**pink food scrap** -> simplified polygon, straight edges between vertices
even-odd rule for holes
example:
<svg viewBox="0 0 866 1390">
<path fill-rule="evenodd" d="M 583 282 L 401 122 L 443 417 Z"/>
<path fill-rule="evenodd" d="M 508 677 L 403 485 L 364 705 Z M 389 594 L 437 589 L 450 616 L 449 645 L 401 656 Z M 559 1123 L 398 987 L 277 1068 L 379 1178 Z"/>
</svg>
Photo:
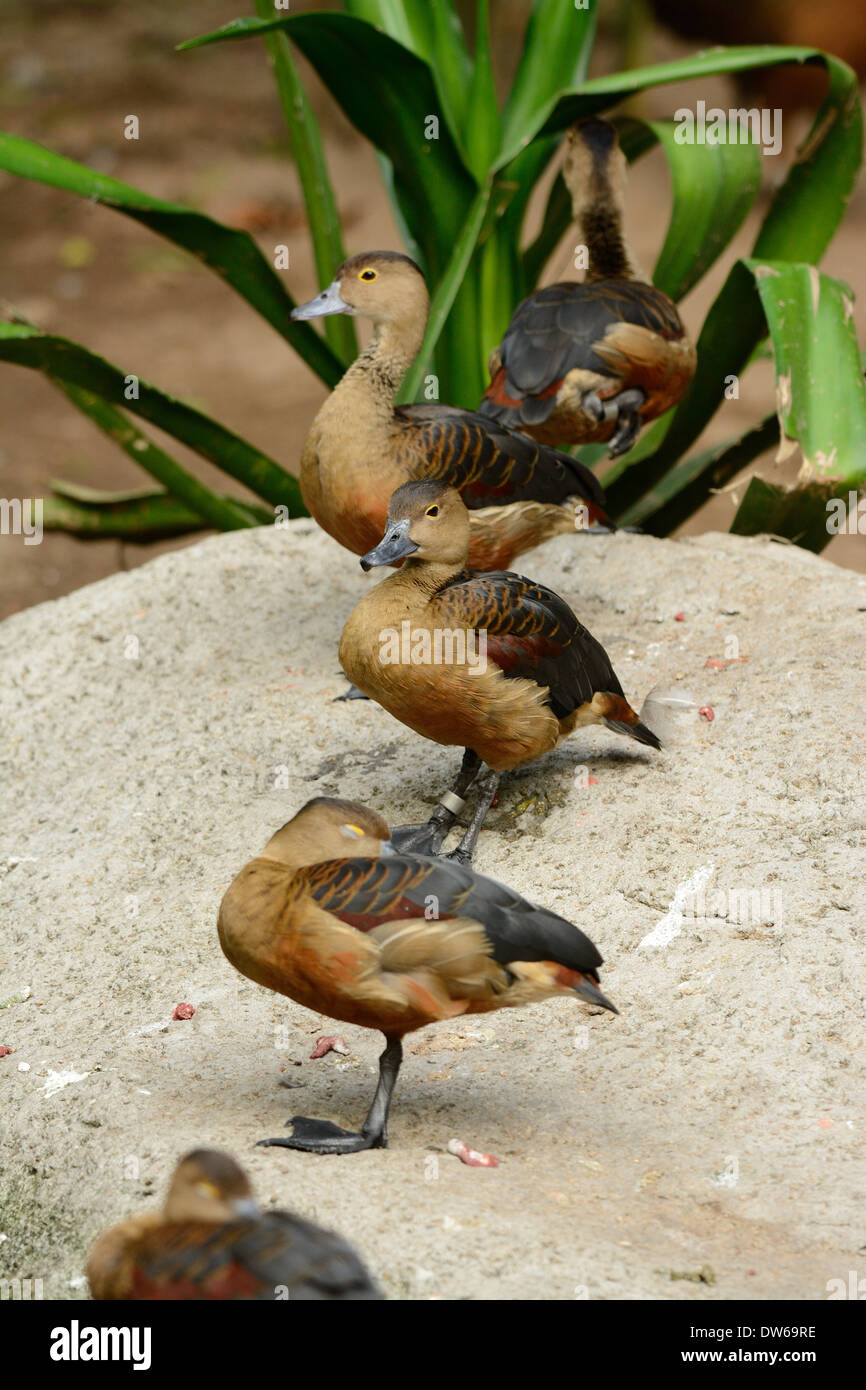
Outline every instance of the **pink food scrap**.
<svg viewBox="0 0 866 1390">
<path fill-rule="evenodd" d="M 323 1035 L 317 1039 L 314 1050 L 310 1054 L 310 1059 L 316 1059 L 322 1057 L 332 1050 L 343 1055 L 349 1055 L 349 1049 L 341 1035 Z"/>
<path fill-rule="evenodd" d="M 492 1167 L 499 1166 L 500 1160 L 493 1156 L 477 1151 L 461 1140 L 453 1139 L 448 1142 L 447 1148 L 448 1152 L 456 1156 L 467 1166 L 480 1167 Z"/>
</svg>

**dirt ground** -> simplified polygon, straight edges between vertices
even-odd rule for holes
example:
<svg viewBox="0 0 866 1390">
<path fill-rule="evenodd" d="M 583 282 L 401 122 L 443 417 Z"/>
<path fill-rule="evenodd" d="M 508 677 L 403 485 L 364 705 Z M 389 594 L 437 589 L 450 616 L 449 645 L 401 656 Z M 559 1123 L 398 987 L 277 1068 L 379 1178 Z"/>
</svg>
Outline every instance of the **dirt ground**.
<svg viewBox="0 0 866 1390">
<path fill-rule="evenodd" d="M 370 702 L 331 703 L 343 685 L 334 654 L 344 617 L 368 584 L 353 558 L 307 521 L 216 537 L 8 619 L 0 628 L 6 752 L 0 774 L 10 793 L 0 844 L 0 1043 L 15 1050 L 0 1061 L 4 1116 L 0 1144 L 0 1277 L 44 1278 L 46 1298 L 80 1295 L 84 1254 L 98 1229 L 160 1196 L 176 1157 L 195 1143 L 228 1149 L 250 1168 L 260 1197 L 340 1229 L 363 1253 L 390 1297 L 414 1299 L 825 1299 L 828 1281 L 862 1269 L 863 1025 L 863 688 L 855 663 L 838 659 L 861 639 L 866 579 L 789 546 L 728 536 L 657 542 L 645 537 L 560 538 L 533 553 L 533 573 L 568 599 L 607 647 L 628 694 L 664 737 L 662 755 L 600 730 L 577 733 L 552 756 L 507 780 L 478 847 L 476 866 L 581 925 L 603 951 L 602 985 L 622 1013 L 591 1015 L 569 1000 L 442 1023 L 409 1039 L 385 1150 L 335 1158 L 253 1147 L 299 1112 L 355 1127 L 368 1106 L 381 1039 L 357 1027 L 341 1027 L 350 1052 L 309 1060 L 315 1038 L 334 1024 L 237 976 L 219 952 L 217 905 L 237 870 L 309 796 L 341 794 L 382 810 L 393 824 L 424 819 L 456 770 L 459 753 L 425 742 Z M 500 1158 L 498 1169 L 467 1168 L 445 1150 L 455 1137 Z M 658 700 L 665 692 L 693 702 L 676 716 Z M 170 1021 L 178 1001 L 196 1006 L 191 1021 Z"/>
<path fill-rule="evenodd" d="M 290 247 L 289 285 L 299 299 L 316 290 L 301 197 L 263 47 L 252 42 L 178 54 L 175 43 L 234 18 L 244 7 L 233 0 L 139 0 L 134 6 L 105 0 L 78 4 L 6 0 L 0 82 L 3 126 L 160 196 L 186 202 L 229 222 L 264 218 L 267 227 L 255 233 L 265 251 L 282 242 Z M 279 337 L 221 282 L 192 259 L 126 218 L 58 191 L 0 173 L 0 295 L 32 319 L 207 410 L 295 471 L 304 436 L 324 389 Z M 0 488 L 5 496 L 38 496 L 55 477 L 112 489 L 142 486 L 147 478 L 36 372 L 3 364 L 0 374 Z M 51 533 L 39 547 L 6 540 L 0 549 L 0 615 L 58 595 L 186 541 L 141 547 L 114 541 L 87 542 Z M 360 142 L 310 73 L 307 81 L 322 122 L 349 250 L 400 245 L 371 151 Z M 650 267 L 663 240 L 669 208 L 664 160 L 658 151 L 635 166 L 631 181 L 629 228 L 639 260 Z M 866 185 L 861 184 L 823 265 L 827 272 L 847 279 L 858 295 L 857 316 L 861 339 L 866 339 Z M 706 443 L 725 438 L 773 409 L 772 368 L 762 362 L 743 380 L 740 400 L 728 402 L 707 433 Z M 683 303 L 687 324 L 697 330 L 735 254 L 747 252 L 766 203 L 763 197 L 721 265 Z M 721 78 L 700 87 L 668 89 L 650 96 L 647 114 L 666 115 L 696 94 L 728 106 L 733 92 Z M 519 0 L 497 0 L 494 39 L 504 67 L 516 60 L 523 7 Z M 686 533 L 728 526 L 737 494 L 727 493 L 708 504 L 685 528 Z M 834 538 L 825 554 L 839 564 L 866 569 L 866 541 L 859 535 Z M 804 127 L 803 115 L 786 116 L 783 155 L 767 162 L 766 187 L 778 181 Z M 690 51 L 687 44 L 657 30 L 643 60 L 662 59 Z M 170 441 L 170 449 L 210 482 L 225 485 L 220 474 Z M 618 59 L 610 39 L 601 38 L 594 69 L 611 71 Z M 132 111 L 140 117 L 140 141 L 123 139 L 123 118 Z M 549 267 L 549 280 L 565 273 L 565 253 Z M 770 476 L 791 476 L 795 461 Z"/>
</svg>

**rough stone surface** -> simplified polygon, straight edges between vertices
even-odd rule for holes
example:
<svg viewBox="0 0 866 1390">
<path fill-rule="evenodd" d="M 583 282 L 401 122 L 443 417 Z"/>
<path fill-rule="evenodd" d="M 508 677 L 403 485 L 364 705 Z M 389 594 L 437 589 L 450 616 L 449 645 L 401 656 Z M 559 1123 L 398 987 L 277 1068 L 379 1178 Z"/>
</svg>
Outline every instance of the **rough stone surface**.
<svg viewBox="0 0 866 1390">
<path fill-rule="evenodd" d="M 669 738 L 663 756 L 592 729 L 506 783 L 480 843 L 475 865 L 568 916 L 592 934 L 606 958 L 602 984 L 622 1016 L 589 1015 L 566 1001 L 453 1022 L 413 1035 L 394 1106 L 390 1149 L 334 1159 L 252 1147 L 298 1111 L 356 1126 L 369 1101 L 380 1038 L 341 1024 L 351 1054 L 309 1059 L 316 1037 L 334 1025 L 236 976 L 219 951 L 214 920 L 232 875 L 311 794 L 337 793 L 369 802 L 395 822 L 424 818 L 455 771 L 459 754 L 422 741 L 372 703 L 330 703 L 344 686 L 335 655 L 342 622 L 366 584 L 355 561 L 307 522 L 212 539 L 8 619 L 1 628 L 5 746 L 0 1018 L 3 1117 L 0 1153 L 0 1277 L 43 1277 L 47 1298 L 81 1294 L 84 1254 L 98 1229 L 160 1196 L 176 1156 L 195 1144 L 228 1148 L 250 1168 L 259 1196 L 338 1228 L 358 1245 L 392 1298 L 825 1298 L 828 1279 L 848 1277 L 863 1243 L 863 632 L 866 580 L 789 546 L 722 535 L 668 543 L 637 536 L 560 538 L 521 560 L 519 568 L 562 592 L 607 647 L 633 704 L 653 689 L 691 696 L 692 705 L 647 705 Z M 446 1151 L 453 1137 L 501 1158 L 497 1169 L 467 1168 Z M 180 1000 L 196 1006 L 192 1019 L 171 1020 Z"/>
</svg>

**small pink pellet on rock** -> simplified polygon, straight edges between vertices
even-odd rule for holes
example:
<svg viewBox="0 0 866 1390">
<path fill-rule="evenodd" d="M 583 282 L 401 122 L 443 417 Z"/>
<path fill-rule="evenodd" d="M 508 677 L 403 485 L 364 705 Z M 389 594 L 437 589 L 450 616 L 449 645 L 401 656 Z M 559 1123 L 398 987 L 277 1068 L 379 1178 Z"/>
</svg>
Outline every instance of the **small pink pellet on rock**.
<svg viewBox="0 0 866 1390">
<path fill-rule="evenodd" d="M 193 1017 L 195 1013 L 195 1009 L 192 1004 L 181 1002 L 175 1008 L 172 1016 L 174 1020 L 187 1020 Z"/>
<path fill-rule="evenodd" d="M 13 1050 L 7 1046 L 0 1046 L 0 1058 L 4 1057 L 11 1054 Z"/>
<path fill-rule="evenodd" d="M 492 1167 L 499 1166 L 500 1160 L 493 1156 L 485 1154 L 474 1149 L 464 1142 L 453 1138 L 448 1143 L 447 1148 L 448 1152 L 456 1156 L 467 1166 L 482 1167 Z"/>
<path fill-rule="evenodd" d="M 714 719 L 714 709 L 710 706 L 706 705 L 699 708 L 699 716 L 706 720 L 708 722 L 712 722 Z"/>
<path fill-rule="evenodd" d="M 675 621 L 682 622 L 686 621 L 684 612 L 680 611 L 674 615 Z"/>
<path fill-rule="evenodd" d="M 310 1054 L 310 1059 L 318 1059 L 333 1050 L 342 1055 L 349 1055 L 349 1049 L 341 1035 L 323 1035 L 317 1039 L 314 1050 Z"/>
</svg>

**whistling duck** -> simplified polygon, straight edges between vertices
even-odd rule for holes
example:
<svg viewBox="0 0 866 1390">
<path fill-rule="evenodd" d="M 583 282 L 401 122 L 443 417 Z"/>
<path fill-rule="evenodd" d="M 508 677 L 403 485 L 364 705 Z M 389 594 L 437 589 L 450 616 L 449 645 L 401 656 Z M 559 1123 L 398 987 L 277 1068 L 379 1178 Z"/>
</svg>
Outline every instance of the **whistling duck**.
<svg viewBox="0 0 866 1390">
<path fill-rule="evenodd" d="M 455 856 L 464 863 L 471 855 L 482 822 L 496 793 L 500 774 L 549 752 L 576 727 L 597 723 L 658 749 L 661 743 L 627 702 L 606 651 L 554 591 L 509 572 L 476 573 L 467 569 L 470 517 L 457 491 L 433 481 L 403 484 L 391 497 L 384 540 L 360 561 L 365 570 L 402 559 L 403 567 L 371 590 L 354 609 L 341 635 L 340 661 L 351 682 L 411 729 L 442 744 L 463 745 L 466 751 L 458 785 L 443 799 L 427 825 L 392 832 L 396 843 L 423 853 L 438 853 L 473 781 L 479 788 L 479 805 Z"/>
<path fill-rule="evenodd" d="M 321 797 L 308 802 L 239 873 L 222 900 L 219 917 L 220 942 L 228 959 L 245 976 L 319 1013 L 383 1032 L 386 1040 L 373 1101 L 360 1132 L 347 1131 L 329 1121 L 294 1116 L 291 1136 L 259 1141 L 265 1146 L 281 1146 L 310 1152 L 339 1154 L 386 1146 L 389 1104 L 402 1060 L 402 1036 L 426 1025 L 460 1015 L 523 1005 L 561 994 L 618 1012 L 598 989 L 599 952 L 579 928 L 493 880 L 451 861 L 395 852 L 386 822 L 375 812 L 350 801 Z"/>
<path fill-rule="evenodd" d="M 663 413 L 681 398 L 695 373 L 696 353 L 672 300 L 643 279 L 624 238 L 623 219 L 626 164 L 614 126 L 593 117 L 578 123 L 570 132 L 563 175 L 573 203 L 574 219 L 589 257 L 584 283 L 561 282 L 534 292 L 517 307 L 499 349 L 494 349 L 489 364 L 491 380 L 479 412 L 503 425 L 511 425 L 545 444 L 609 441 L 611 458 L 630 449 L 642 424 Z"/>
<path fill-rule="evenodd" d="M 604 492 L 592 472 L 567 454 L 547 448 L 472 411 L 438 403 L 393 406 L 403 376 L 421 348 L 429 307 L 427 288 L 418 266 L 404 254 L 377 250 L 353 257 L 341 264 L 330 287 L 292 312 L 296 320 L 343 312 L 372 319 L 374 330 L 370 341 L 321 408 L 306 438 L 299 480 L 305 505 L 321 526 L 342 545 L 360 555 L 370 549 L 382 534 L 390 495 L 403 481 L 435 477 L 458 489 L 472 512 L 470 557 L 475 568 L 490 569 L 509 564 L 515 556 L 558 533 L 579 529 L 596 520 L 610 525 L 603 509 Z"/>
<path fill-rule="evenodd" d="M 376 1300 L 382 1297 L 354 1250 L 339 1236 L 285 1211 L 261 1211 L 254 1201 L 248 1177 L 236 1161 L 222 1152 L 200 1149 L 187 1154 L 176 1166 L 163 1211 L 140 1213 L 105 1232 L 96 1243 L 88 1261 L 87 1274 L 94 1300 L 221 1300 L 272 1301 Z"/>
</svg>

